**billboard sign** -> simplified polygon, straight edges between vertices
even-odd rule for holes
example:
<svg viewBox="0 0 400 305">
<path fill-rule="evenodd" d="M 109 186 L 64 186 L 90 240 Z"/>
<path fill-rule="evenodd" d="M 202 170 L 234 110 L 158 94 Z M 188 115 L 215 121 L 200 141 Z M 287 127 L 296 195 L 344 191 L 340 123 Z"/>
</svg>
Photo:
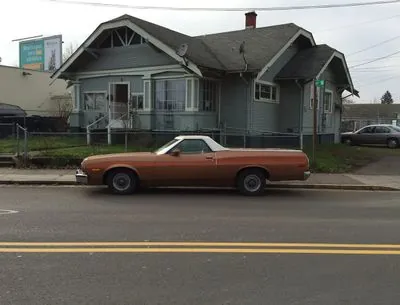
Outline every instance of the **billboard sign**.
<svg viewBox="0 0 400 305">
<path fill-rule="evenodd" d="M 20 42 L 19 50 L 20 56 L 20 67 L 23 68 L 36 70 L 43 71 L 47 71 L 52 72 L 56 70 L 61 66 L 62 60 L 62 38 L 61 34 L 56 36 L 46 37 L 41 39 L 29 40 Z"/>
</svg>

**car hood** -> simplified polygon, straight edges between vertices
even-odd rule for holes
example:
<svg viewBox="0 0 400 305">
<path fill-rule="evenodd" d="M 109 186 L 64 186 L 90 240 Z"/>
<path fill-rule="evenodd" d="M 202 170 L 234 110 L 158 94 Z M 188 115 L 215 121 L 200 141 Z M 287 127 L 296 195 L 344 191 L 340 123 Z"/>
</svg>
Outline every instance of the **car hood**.
<svg viewBox="0 0 400 305">
<path fill-rule="evenodd" d="M 344 132 L 340 134 L 344 135 L 355 134 L 353 133 L 355 132 Z"/>
<path fill-rule="evenodd" d="M 106 159 L 109 160 L 123 160 L 127 158 L 133 158 L 137 159 L 148 158 L 152 156 L 154 156 L 154 154 L 150 152 L 129 152 L 125 153 L 121 153 L 107 154 L 90 156 L 84 159 L 83 162 L 97 161 Z"/>
</svg>

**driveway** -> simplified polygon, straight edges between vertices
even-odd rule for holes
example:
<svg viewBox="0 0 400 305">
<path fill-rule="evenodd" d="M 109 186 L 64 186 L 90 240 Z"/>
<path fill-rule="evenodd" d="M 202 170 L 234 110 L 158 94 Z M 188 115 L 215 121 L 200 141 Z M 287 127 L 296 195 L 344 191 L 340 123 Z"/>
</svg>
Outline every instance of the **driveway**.
<svg viewBox="0 0 400 305">
<path fill-rule="evenodd" d="M 352 174 L 359 175 L 377 175 L 396 176 L 400 176 L 400 156 L 388 156 L 383 158 L 377 162 L 372 163 L 364 167 L 359 169 Z"/>
</svg>

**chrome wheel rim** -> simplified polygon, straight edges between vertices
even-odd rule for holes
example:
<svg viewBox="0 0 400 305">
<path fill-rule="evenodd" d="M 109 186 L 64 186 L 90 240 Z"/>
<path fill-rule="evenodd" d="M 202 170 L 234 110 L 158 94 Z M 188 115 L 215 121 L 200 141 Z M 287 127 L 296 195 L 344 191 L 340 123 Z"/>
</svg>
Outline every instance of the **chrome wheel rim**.
<svg viewBox="0 0 400 305">
<path fill-rule="evenodd" d="M 262 183 L 260 178 L 256 175 L 252 174 L 245 177 L 244 181 L 244 185 L 245 189 L 249 192 L 254 192 L 258 191 L 261 187 Z"/>
<path fill-rule="evenodd" d="M 350 145 L 351 144 L 351 140 L 350 139 L 346 139 L 348 140 L 345 140 L 345 144 Z"/>
<path fill-rule="evenodd" d="M 397 146 L 397 142 L 394 140 L 390 140 L 389 143 L 389 147 L 391 148 L 395 148 Z"/>
<path fill-rule="evenodd" d="M 114 188 L 118 191 L 122 192 L 128 190 L 131 185 L 131 177 L 128 175 L 124 173 L 117 173 L 113 178 L 113 179 L 112 183 Z"/>
</svg>

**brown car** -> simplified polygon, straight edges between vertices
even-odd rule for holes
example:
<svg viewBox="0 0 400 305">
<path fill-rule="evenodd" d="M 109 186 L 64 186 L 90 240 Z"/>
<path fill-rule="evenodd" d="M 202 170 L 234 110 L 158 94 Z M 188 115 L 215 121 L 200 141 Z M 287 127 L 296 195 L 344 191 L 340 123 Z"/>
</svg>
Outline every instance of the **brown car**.
<svg viewBox="0 0 400 305">
<path fill-rule="evenodd" d="M 115 194 L 129 194 L 135 192 L 139 187 L 188 186 L 219 187 L 237 187 L 244 195 L 257 195 L 264 192 L 267 180 L 272 181 L 305 180 L 310 177 L 309 160 L 306 154 L 298 150 L 272 149 L 232 149 L 223 147 L 208 136 L 179 136 L 153 152 L 139 153 L 126 153 L 92 156 L 84 159 L 76 174 L 76 183 L 92 185 L 107 185 Z"/>
</svg>

